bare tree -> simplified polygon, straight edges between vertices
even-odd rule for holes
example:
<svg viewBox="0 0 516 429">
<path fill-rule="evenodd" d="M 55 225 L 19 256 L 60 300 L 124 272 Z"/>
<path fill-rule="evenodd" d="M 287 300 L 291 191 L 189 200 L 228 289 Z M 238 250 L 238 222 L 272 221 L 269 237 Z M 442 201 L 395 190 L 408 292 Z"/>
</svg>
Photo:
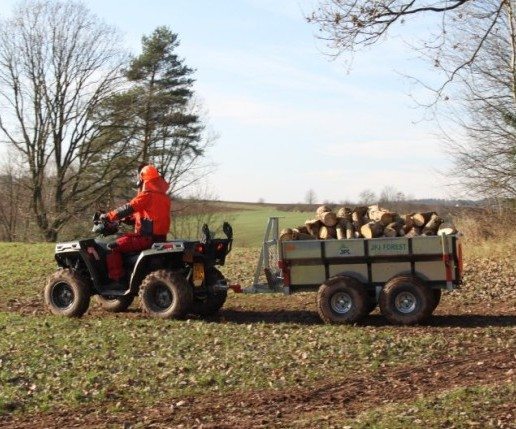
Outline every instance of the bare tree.
<svg viewBox="0 0 516 429">
<path fill-rule="evenodd" d="M 376 195 L 372 190 L 366 189 L 359 194 L 359 202 L 360 204 L 369 205 L 375 203 L 377 199 Z"/>
<path fill-rule="evenodd" d="M 388 203 L 397 201 L 397 197 L 399 193 L 393 186 L 387 185 L 382 190 L 380 194 L 378 202 L 381 204 L 386 204 Z"/>
<path fill-rule="evenodd" d="M 311 205 L 316 203 L 316 194 L 314 190 L 312 189 L 310 189 L 306 192 L 305 197 L 305 203 Z"/>
<path fill-rule="evenodd" d="M 6 161 L 0 166 L 0 239 L 3 241 L 16 241 L 20 239 L 26 227 L 29 208 L 29 201 L 27 193 L 27 179 L 17 157 L 11 153 L 8 153 Z"/>
<path fill-rule="evenodd" d="M 109 162 L 100 162 L 106 155 L 113 160 L 123 149 L 112 145 L 104 136 L 105 129 L 99 127 L 94 118 L 95 109 L 117 88 L 123 57 L 118 48 L 119 40 L 116 30 L 102 22 L 81 3 L 71 1 L 29 0 L 16 7 L 12 17 L 0 22 L 0 129 L 5 140 L 17 149 L 24 157 L 30 174 L 31 206 L 38 226 L 47 241 L 55 241 L 58 232 L 74 214 L 85 210 L 101 197 L 120 172 Z"/>
<path fill-rule="evenodd" d="M 374 44 L 387 37 L 394 27 L 402 24 L 409 19 L 433 17 L 434 29 L 415 49 L 434 66 L 438 77 L 436 85 L 411 77 L 430 92 L 430 97 L 420 104 L 431 109 L 436 116 L 445 118 L 444 125 L 450 153 L 456 164 L 451 174 L 459 175 L 468 188 L 477 194 L 515 197 L 515 136 L 514 119 L 516 115 L 516 25 L 514 0 L 422 0 L 417 2 L 409 0 L 381 0 L 377 1 L 357 0 L 320 0 L 319 6 L 308 19 L 319 27 L 322 39 L 326 40 L 336 56 L 357 51 L 363 47 Z M 450 133 L 446 126 L 452 118 L 454 129 L 458 123 L 464 133 Z"/>
<path fill-rule="evenodd" d="M 484 40 L 482 51 L 478 53 L 475 61 L 467 65 L 456 77 L 461 89 L 454 96 L 456 102 L 442 109 L 441 114 L 447 119 L 452 118 L 454 124 L 459 124 L 464 132 L 460 135 L 446 132 L 450 153 L 455 161 L 453 172 L 472 194 L 495 198 L 514 198 L 516 194 L 516 26 L 516 3 L 507 1 L 504 5 L 500 19 L 492 29 L 492 35 Z M 466 10 L 469 14 L 460 33 L 466 34 L 466 38 L 461 38 L 462 34 L 451 32 L 448 36 L 449 44 L 454 43 L 455 49 L 448 49 L 442 54 L 446 64 L 457 65 L 466 63 L 472 42 L 480 34 L 485 34 L 487 24 L 475 11 Z M 448 132 L 449 128 L 444 122 L 443 129 Z"/>
</svg>

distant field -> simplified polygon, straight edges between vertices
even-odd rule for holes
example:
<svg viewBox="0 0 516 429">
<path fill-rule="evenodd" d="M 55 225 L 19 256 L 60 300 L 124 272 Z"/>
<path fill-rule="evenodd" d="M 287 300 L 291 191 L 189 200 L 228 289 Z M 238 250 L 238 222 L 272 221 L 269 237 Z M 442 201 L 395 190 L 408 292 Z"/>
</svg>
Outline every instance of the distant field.
<svg viewBox="0 0 516 429">
<path fill-rule="evenodd" d="M 264 235 L 269 217 L 280 217 L 280 228 L 293 227 L 304 224 L 305 220 L 309 219 L 309 213 L 279 211 L 272 208 L 258 208 L 239 212 L 234 212 L 230 214 L 233 219 L 231 223 L 233 227 L 235 236 L 235 245 L 241 247 L 255 247 L 260 245 L 263 241 Z"/>
<path fill-rule="evenodd" d="M 303 224 L 311 215 L 311 213 L 292 211 L 284 211 L 278 210 L 273 206 L 265 206 L 254 204 L 232 203 L 226 203 L 221 206 L 213 206 L 209 209 L 217 209 L 217 213 L 210 215 L 209 226 L 214 229 L 220 227 L 223 221 L 229 221 L 233 228 L 234 234 L 235 245 L 239 247 L 256 247 L 261 245 L 264 235 L 269 217 L 280 217 L 280 228 L 291 227 L 295 227 Z M 186 217 L 193 223 L 197 222 L 197 218 L 194 214 Z M 193 228 L 194 231 L 199 228 Z M 194 237 L 185 237 L 188 238 L 196 238 Z"/>
</svg>

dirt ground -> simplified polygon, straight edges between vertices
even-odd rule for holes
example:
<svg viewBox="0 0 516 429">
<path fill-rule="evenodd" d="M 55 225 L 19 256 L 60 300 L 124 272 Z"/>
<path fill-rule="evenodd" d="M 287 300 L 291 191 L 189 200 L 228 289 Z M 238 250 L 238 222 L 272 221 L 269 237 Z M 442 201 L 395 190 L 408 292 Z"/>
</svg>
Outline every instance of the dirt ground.
<svg viewBox="0 0 516 429">
<path fill-rule="evenodd" d="M 309 427 L 317 416 L 340 420 L 353 417 L 363 411 L 391 403 L 404 403 L 425 395 L 435 395 L 454 387 L 493 386 L 505 381 L 514 381 L 516 350 L 504 350 L 487 354 L 479 344 L 478 349 L 468 349 L 467 355 L 444 361 L 432 361 L 419 366 L 386 367 L 371 373 L 344 378 L 335 375 L 335 379 L 319 381 L 308 388 L 291 388 L 284 390 L 254 390 L 238 391 L 227 394 L 213 393 L 183 398 L 177 402 L 169 401 L 160 406 L 143 407 L 135 401 L 127 407 L 127 411 L 113 413 L 103 406 L 73 408 L 20 416 L 15 414 L 0 417 L 0 428 L 95 428 L 100 427 L 147 428 L 188 427 L 211 428 L 246 428 L 291 427 L 294 421 L 296 427 Z M 319 324 L 312 294 L 301 294 L 293 297 L 262 296 L 251 299 L 230 298 L 225 308 L 214 321 L 221 323 L 278 323 Z M 405 328 L 408 332 L 431 332 L 445 328 L 464 329 L 498 326 L 516 326 L 516 317 L 513 306 L 501 304 L 495 309 L 488 310 L 480 304 L 462 307 L 455 302 L 444 300 L 434 315 L 425 325 Z M 497 427 L 506 428 L 514 427 L 515 406 L 502 406 L 492 410 L 489 417 L 497 421 Z M 7 310 L 33 314 L 45 313 L 41 302 L 35 299 L 33 303 L 10 303 Z M 362 322 L 368 326 L 385 326 L 387 321 L 376 311 Z M 128 312 L 115 317 L 143 317 L 135 306 Z M 94 306 L 85 317 L 99 317 L 101 310 Z M 324 423 L 332 427 L 331 420 Z"/>
<path fill-rule="evenodd" d="M 175 403 L 167 403 L 157 407 L 142 408 L 135 405 L 134 409 L 127 412 L 112 414 L 99 407 L 66 410 L 21 417 L 5 417 L 0 420 L 0 428 L 93 428 L 109 426 L 129 428 L 134 426 L 159 428 L 176 427 L 223 428 L 242 428 L 289 427 L 293 421 L 327 412 L 337 415 L 340 419 L 352 417 L 365 410 L 390 403 L 402 403 L 418 396 L 436 394 L 450 388 L 477 385 L 490 385 L 514 378 L 514 353 L 506 350 L 495 354 L 473 351 L 464 358 L 429 363 L 423 366 L 382 369 L 372 375 L 320 382 L 309 389 L 290 389 L 283 391 L 270 391 L 266 390 L 237 392 L 227 395 L 217 394 L 185 398 Z M 498 422 L 497 427 L 513 427 L 514 408 L 498 407 L 489 416 Z"/>
</svg>

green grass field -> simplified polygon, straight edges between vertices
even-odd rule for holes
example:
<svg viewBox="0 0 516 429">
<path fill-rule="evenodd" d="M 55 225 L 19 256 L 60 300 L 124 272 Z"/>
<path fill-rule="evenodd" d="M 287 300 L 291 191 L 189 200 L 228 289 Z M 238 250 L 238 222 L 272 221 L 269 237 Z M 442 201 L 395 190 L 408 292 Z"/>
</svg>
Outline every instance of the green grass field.
<svg viewBox="0 0 516 429">
<path fill-rule="evenodd" d="M 372 428 L 511 427 L 514 414 L 514 379 L 516 275 L 512 242 L 493 257 L 477 248 L 467 261 L 464 289 L 445 295 L 435 317 L 427 326 L 405 327 L 389 326 L 377 313 L 358 326 L 332 326 L 322 325 L 315 311 L 314 294 L 256 296 L 231 294 L 220 316 L 208 321 L 199 320 L 167 321 L 143 318 L 136 302 L 129 312 L 114 315 L 104 312 L 94 302 L 85 317 L 74 321 L 49 315 L 40 296 L 47 276 L 55 270 L 52 244 L 0 244 L 0 427 L 37 427 L 70 426 L 78 420 L 88 427 L 119 427 L 129 421 L 131 427 L 192 427 L 204 423 L 222 427 L 333 427 Z M 307 213 L 282 213 L 267 208 L 232 212 L 237 244 L 222 271 L 233 281 L 249 285 L 268 216 L 285 216 L 281 226 L 295 226 L 306 219 Z"/>
<path fill-rule="evenodd" d="M 235 245 L 238 247 L 259 247 L 263 241 L 269 217 L 279 217 L 280 228 L 293 227 L 303 224 L 309 218 L 309 213 L 280 211 L 273 208 L 255 208 L 248 210 L 233 212 L 229 214 L 235 235 Z"/>
</svg>

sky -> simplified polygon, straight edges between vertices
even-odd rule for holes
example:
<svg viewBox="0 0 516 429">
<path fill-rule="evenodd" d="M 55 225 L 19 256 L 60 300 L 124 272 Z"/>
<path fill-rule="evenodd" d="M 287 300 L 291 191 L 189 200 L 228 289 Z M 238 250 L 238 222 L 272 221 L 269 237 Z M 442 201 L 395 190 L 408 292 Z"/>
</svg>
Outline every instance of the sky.
<svg viewBox="0 0 516 429">
<path fill-rule="evenodd" d="M 195 91 L 206 112 L 210 129 L 219 136 L 207 155 L 215 170 L 203 181 L 210 195 L 222 200 L 233 201 L 292 203 L 304 201 L 308 190 L 314 190 L 318 202 L 357 201 L 360 192 L 368 188 L 378 193 L 387 185 L 416 198 L 451 198 L 457 196 L 445 172 L 451 170 L 451 162 L 445 153 L 434 123 L 422 119 L 426 113 L 416 106 L 411 96 L 415 90 L 404 75 L 409 74 L 430 81 L 433 77 L 426 63 L 419 60 L 408 46 L 417 35 L 410 27 L 378 46 L 355 54 L 351 68 L 344 58 L 331 58 L 323 42 L 316 37 L 316 28 L 305 21 L 304 16 L 312 10 L 317 0 L 179 0 L 84 0 L 85 4 L 105 22 L 115 25 L 122 33 L 127 50 L 138 55 L 142 35 L 151 33 L 157 26 L 165 25 L 180 36 L 179 52 L 187 65 L 195 69 Z M 16 0 L 0 0 L 0 16 L 7 16 Z"/>
</svg>

